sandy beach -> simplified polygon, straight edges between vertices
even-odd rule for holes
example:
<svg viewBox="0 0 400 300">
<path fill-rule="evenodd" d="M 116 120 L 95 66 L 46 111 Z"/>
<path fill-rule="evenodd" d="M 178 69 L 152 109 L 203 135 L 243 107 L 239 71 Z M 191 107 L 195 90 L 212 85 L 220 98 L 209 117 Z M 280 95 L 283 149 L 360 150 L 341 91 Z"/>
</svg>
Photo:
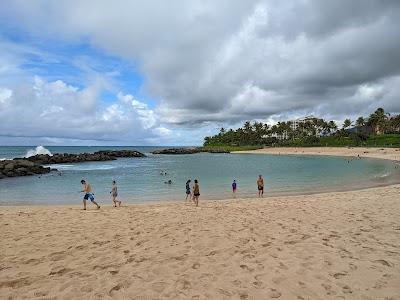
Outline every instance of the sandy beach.
<svg viewBox="0 0 400 300">
<path fill-rule="evenodd" d="M 400 299 L 400 185 L 354 191 L 295 196 L 255 198 L 200 202 L 200 207 L 181 203 L 166 203 L 146 205 L 131 205 L 118 208 L 105 205 L 98 211 L 92 204 L 87 211 L 82 211 L 80 206 L 0 206 L 0 299 L 7 299 L 372 299 Z M 275 148 L 275 153 L 300 154 L 356 155 L 367 150 L 369 156 L 396 159 L 400 154 L 397 149 L 334 149 L 319 153 L 319 148 L 301 149 Z M 268 148 L 255 153 L 271 153 Z"/>
<path fill-rule="evenodd" d="M 265 148 L 256 150 L 233 152 L 236 154 L 269 154 L 278 155 L 282 154 L 289 155 L 320 155 L 339 156 L 354 157 L 358 157 L 358 154 L 362 158 L 375 158 L 382 159 L 395 160 L 400 161 L 400 148 L 378 148 L 356 147 L 289 147 L 272 147 L 270 148 Z"/>
</svg>

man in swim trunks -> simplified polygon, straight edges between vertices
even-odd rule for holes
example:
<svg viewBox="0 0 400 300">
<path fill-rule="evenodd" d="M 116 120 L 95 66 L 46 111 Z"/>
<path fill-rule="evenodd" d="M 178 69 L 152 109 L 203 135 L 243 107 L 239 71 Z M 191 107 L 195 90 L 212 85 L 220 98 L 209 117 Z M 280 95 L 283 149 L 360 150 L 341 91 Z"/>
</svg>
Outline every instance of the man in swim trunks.
<svg viewBox="0 0 400 300">
<path fill-rule="evenodd" d="M 82 178 L 81 183 L 83 186 L 84 184 L 84 189 L 80 192 L 84 192 L 85 194 L 83 200 L 83 202 L 84 208 L 82 209 L 86 210 L 86 200 L 89 200 L 89 198 L 91 202 L 97 206 L 97 209 L 100 209 L 100 206 L 94 200 L 94 194 L 92 193 L 92 189 L 90 184 L 83 179 Z"/>
<path fill-rule="evenodd" d="M 264 188 L 264 181 L 261 174 L 260 176 L 259 174 L 259 177 L 256 182 L 257 182 L 258 190 L 258 196 L 261 197 L 263 196 Z"/>
<path fill-rule="evenodd" d="M 197 206 L 198 206 L 200 193 L 198 181 L 197 179 L 194 180 L 193 193 L 193 200 L 196 205 Z"/>
</svg>

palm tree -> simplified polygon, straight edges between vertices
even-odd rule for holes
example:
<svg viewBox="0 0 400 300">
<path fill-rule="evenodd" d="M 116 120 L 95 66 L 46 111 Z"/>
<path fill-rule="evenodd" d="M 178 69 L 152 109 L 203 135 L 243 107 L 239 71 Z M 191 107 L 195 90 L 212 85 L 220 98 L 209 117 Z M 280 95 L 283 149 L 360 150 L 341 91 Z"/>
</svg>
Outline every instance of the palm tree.
<svg viewBox="0 0 400 300">
<path fill-rule="evenodd" d="M 331 130 L 333 131 L 337 131 L 338 128 L 335 122 L 333 121 L 329 121 L 328 125 Z"/>
<path fill-rule="evenodd" d="M 252 128 L 252 126 L 250 122 L 248 121 L 247 120 L 244 124 L 243 128 L 245 133 L 247 133 L 251 132 Z"/>
<path fill-rule="evenodd" d="M 372 127 L 374 131 L 376 134 L 380 134 L 385 132 L 385 128 L 387 124 L 387 120 L 388 118 L 383 108 L 378 108 L 376 111 L 369 116 L 368 122 L 367 124 Z"/>
<path fill-rule="evenodd" d="M 343 129 L 346 129 L 351 126 L 352 122 L 350 119 L 345 119 L 343 125 Z"/>
<path fill-rule="evenodd" d="M 360 116 L 356 121 L 356 126 L 361 127 L 365 125 L 366 123 L 364 117 Z"/>
</svg>

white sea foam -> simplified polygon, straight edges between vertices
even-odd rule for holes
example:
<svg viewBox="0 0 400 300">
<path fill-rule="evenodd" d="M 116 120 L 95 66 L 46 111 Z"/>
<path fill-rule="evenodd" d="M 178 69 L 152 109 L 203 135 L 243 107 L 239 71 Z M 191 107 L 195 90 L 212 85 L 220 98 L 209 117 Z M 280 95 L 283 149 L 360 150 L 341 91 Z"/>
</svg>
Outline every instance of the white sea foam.
<svg viewBox="0 0 400 300">
<path fill-rule="evenodd" d="M 40 154 L 46 154 L 52 156 L 52 154 L 49 150 L 42 146 L 38 146 L 34 149 L 28 150 L 25 156 L 25 157 L 29 157 Z"/>
<path fill-rule="evenodd" d="M 81 164 L 76 164 L 78 165 L 70 164 L 54 164 L 50 166 L 50 165 L 47 167 L 52 167 L 57 169 L 60 170 L 64 170 L 83 171 L 102 170 L 107 170 L 117 168 L 117 166 L 115 166 L 107 164 L 102 164 L 94 163 L 96 164 L 87 163 L 83 163 Z"/>
<path fill-rule="evenodd" d="M 388 172 L 384 173 L 378 174 L 373 177 L 377 178 L 384 178 L 389 176 L 390 174 L 390 172 Z"/>
</svg>

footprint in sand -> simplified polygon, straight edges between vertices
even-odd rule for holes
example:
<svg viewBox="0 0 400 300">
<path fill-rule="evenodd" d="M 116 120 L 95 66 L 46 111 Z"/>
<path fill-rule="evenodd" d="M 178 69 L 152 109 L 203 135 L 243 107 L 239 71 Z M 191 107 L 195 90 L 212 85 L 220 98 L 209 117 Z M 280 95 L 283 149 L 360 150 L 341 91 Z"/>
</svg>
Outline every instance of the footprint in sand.
<svg viewBox="0 0 400 300">
<path fill-rule="evenodd" d="M 71 271 L 71 269 L 65 268 L 60 268 L 62 269 L 51 271 L 49 274 L 50 276 L 55 275 L 61 276 L 70 271 Z"/>
<path fill-rule="evenodd" d="M 54 261 L 58 261 L 63 259 L 67 256 L 66 255 L 64 251 L 59 251 L 61 252 L 55 252 L 50 254 L 50 260 Z"/>
<path fill-rule="evenodd" d="M 13 288 L 18 288 L 26 286 L 31 284 L 32 282 L 27 278 L 20 278 L 12 280 L 0 282 L 0 288 L 6 287 Z"/>
<path fill-rule="evenodd" d="M 275 289 L 271 289 L 269 293 L 268 294 L 269 297 L 272 298 L 280 298 L 282 294 L 280 293 L 282 292 L 280 292 Z"/>
<path fill-rule="evenodd" d="M 219 288 L 218 291 L 219 293 L 227 297 L 231 297 L 232 295 L 230 292 L 221 288 Z"/>
<path fill-rule="evenodd" d="M 349 294 L 353 292 L 351 288 L 347 285 L 343 286 L 342 289 L 343 293 L 348 294 Z"/>
<path fill-rule="evenodd" d="M 331 290 L 331 286 L 329 284 L 323 283 L 321 285 L 325 290 L 327 295 L 334 295 L 337 293 Z"/>
<path fill-rule="evenodd" d="M 158 293 L 164 292 L 162 291 L 169 285 L 166 283 L 161 281 L 159 282 L 155 282 L 151 284 L 151 289 L 157 292 Z"/>
<path fill-rule="evenodd" d="M 177 292 L 181 292 L 181 291 L 190 289 L 191 288 L 191 284 L 188 280 L 184 279 L 178 279 L 175 283 L 175 289 Z"/>
<path fill-rule="evenodd" d="M 109 292 L 109 294 L 111 297 L 113 293 L 120 290 L 122 287 L 122 285 L 121 284 L 117 284 L 117 285 L 111 288 Z"/>
<path fill-rule="evenodd" d="M 335 279 L 339 279 L 347 275 L 347 272 L 339 272 L 334 274 L 333 275 L 333 276 Z"/>
<path fill-rule="evenodd" d="M 389 262 L 385 260 L 381 259 L 380 260 L 376 260 L 373 262 L 379 263 L 385 266 L 391 267 L 393 266 L 392 263 Z"/>
<path fill-rule="evenodd" d="M 194 269 L 198 269 L 200 266 L 201 265 L 197 262 L 193 264 L 192 267 Z"/>
<path fill-rule="evenodd" d="M 48 292 L 46 291 L 36 291 L 35 293 L 34 291 L 34 296 L 37 297 L 44 297 L 48 295 Z"/>
<path fill-rule="evenodd" d="M 246 271 L 253 272 L 254 270 L 254 269 L 246 265 L 242 264 L 241 266 L 240 264 L 240 268 L 244 269 L 242 270 L 248 270 Z"/>
</svg>

